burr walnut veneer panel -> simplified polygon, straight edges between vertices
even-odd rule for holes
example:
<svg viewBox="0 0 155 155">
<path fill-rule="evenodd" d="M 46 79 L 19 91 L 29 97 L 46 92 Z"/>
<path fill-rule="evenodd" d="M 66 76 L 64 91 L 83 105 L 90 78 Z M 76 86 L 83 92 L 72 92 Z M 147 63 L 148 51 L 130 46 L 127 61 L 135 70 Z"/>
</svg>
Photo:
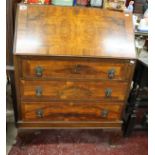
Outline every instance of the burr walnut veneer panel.
<svg viewBox="0 0 155 155">
<path fill-rule="evenodd" d="M 114 76 L 110 79 L 117 80 L 129 80 L 129 76 L 131 73 L 131 66 L 129 62 L 130 61 L 105 60 L 99 60 L 101 61 L 87 59 L 83 60 L 79 59 L 80 60 L 72 60 L 50 59 L 42 58 L 37 60 L 31 59 L 32 60 L 23 59 L 22 62 L 22 77 L 25 78 L 34 78 L 38 77 L 36 71 L 38 67 L 42 69 L 42 74 L 39 78 L 47 78 L 62 77 L 75 78 L 100 79 L 105 80 L 109 79 L 109 72 L 113 70 L 114 74 Z"/>
<path fill-rule="evenodd" d="M 132 16 L 126 16 L 122 12 L 110 11 L 102 9 L 91 8 L 77 7 L 68 7 L 37 5 L 19 5 L 17 14 L 16 29 L 16 42 L 14 48 L 15 54 L 30 55 L 46 55 L 71 56 L 102 57 L 131 58 L 135 57 L 135 48 L 133 43 L 134 41 L 134 37 L 132 21 Z"/>
<path fill-rule="evenodd" d="M 106 81 L 92 81 L 66 80 L 62 80 L 42 81 L 25 81 L 21 80 L 21 98 L 24 99 L 31 99 L 38 100 L 38 101 L 42 99 L 47 100 L 54 100 L 58 99 L 73 100 L 120 100 L 124 101 L 126 96 L 128 85 L 129 84 L 124 82 Z M 108 90 L 111 91 L 108 95 Z"/>
<path fill-rule="evenodd" d="M 23 120 L 28 121 L 116 121 L 120 120 L 121 115 L 122 105 L 121 103 L 115 104 L 111 103 L 107 103 L 97 102 L 96 103 L 92 102 L 64 102 L 58 101 L 60 102 L 43 102 L 45 103 L 40 102 L 34 103 L 36 102 L 28 103 L 22 103 Z M 105 112 L 106 110 L 106 114 Z"/>
</svg>

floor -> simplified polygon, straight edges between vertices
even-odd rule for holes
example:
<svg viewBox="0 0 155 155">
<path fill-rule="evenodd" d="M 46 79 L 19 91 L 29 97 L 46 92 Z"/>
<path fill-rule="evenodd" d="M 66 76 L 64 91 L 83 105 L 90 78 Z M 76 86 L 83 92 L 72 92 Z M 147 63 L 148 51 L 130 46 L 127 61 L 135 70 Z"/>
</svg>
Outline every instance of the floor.
<svg viewBox="0 0 155 155">
<path fill-rule="evenodd" d="M 12 147 L 16 142 L 17 130 L 15 127 L 14 122 L 10 122 L 7 124 L 7 128 L 6 141 L 6 155 L 8 155 L 8 154 Z"/>
<path fill-rule="evenodd" d="M 6 116 L 7 124 L 6 139 L 6 155 L 7 155 L 12 147 L 12 145 L 16 143 L 17 130 L 14 123 L 14 116 L 12 104 L 11 93 L 11 89 L 10 85 L 7 85 L 6 92 L 6 112 L 7 118 Z"/>
<path fill-rule="evenodd" d="M 8 155 L 147 155 L 148 153 L 148 145 L 147 136 L 146 134 L 142 132 L 134 133 L 131 137 L 127 138 L 121 137 L 120 135 L 118 136 L 115 132 L 115 134 L 101 130 L 81 130 L 83 129 L 78 130 L 76 129 L 72 130 L 66 129 L 68 130 L 60 130 L 56 129 L 58 130 L 51 130 L 31 131 L 27 132 L 27 131 L 19 133 L 17 137 L 17 142 L 13 146 L 11 150 Z"/>
</svg>

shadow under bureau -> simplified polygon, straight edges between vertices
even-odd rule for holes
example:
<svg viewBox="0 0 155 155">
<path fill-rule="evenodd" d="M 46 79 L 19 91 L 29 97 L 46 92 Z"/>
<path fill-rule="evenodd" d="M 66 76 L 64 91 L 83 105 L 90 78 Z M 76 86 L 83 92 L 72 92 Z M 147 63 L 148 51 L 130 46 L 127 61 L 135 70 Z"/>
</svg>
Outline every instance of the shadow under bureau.
<svg viewBox="0 0 155 155">
<path fill-rule="evenodd" d="M 30 5 L 20 4 L 18 7 L 16 21 L 16 31 L 14 49 L 14 59 L 17 100 L 16 108 L 17 118 L 17 128 L 90 128 L 121 129 L 122 123 L 122 114 L 124 110 L 126 101 L 130 90 L 131 82 L 135 66 L 135 59 L 134 42 L 131 15 L 125 16 L 123 13 L 99 9 L 50 6 Z"/>
</svg>

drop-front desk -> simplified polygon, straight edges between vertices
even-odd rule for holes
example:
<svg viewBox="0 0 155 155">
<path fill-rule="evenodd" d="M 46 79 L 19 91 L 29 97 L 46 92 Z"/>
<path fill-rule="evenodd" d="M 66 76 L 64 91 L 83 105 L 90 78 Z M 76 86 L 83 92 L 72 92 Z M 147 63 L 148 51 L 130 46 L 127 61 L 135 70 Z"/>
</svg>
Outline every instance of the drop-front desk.
<svg viewBox="0 0 155 155">
<path fill-rule="evenodd" d="M 14 59 L 17 99 L 16 110 L 17 120 L 16 124 L 19 129 L 29 129 L 76 128 L 91 128 L 114 129 L 121 129 L 122 123 L 122 115 L 130 90 L 131 82 L 135 66 L 136 57 L 135 53 L 133 25 L 131 16 L 120 12 L 104 10 L 104 9 L 76 7 L 65 7 L 46 5 L 31 5 L 19 4 L 17 12 L 14 48 Z"/>
</svg>

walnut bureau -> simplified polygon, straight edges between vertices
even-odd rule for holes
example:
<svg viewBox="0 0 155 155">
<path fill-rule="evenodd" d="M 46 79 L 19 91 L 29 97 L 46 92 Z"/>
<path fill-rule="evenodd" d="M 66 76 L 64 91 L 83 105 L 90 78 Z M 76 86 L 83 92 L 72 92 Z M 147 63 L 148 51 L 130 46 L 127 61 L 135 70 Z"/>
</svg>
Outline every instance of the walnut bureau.
<svg viewBox="0 0 155 155">
<path fill-rule="evenodd" d="M 122 123 L 122 116 L 128 96 L 130 90 L 131 82 L 135 66 L 135 55 L 134 38 L 132 22 L 132 17 L 123 13 L 94 8 L 64 7 L 45 5 L 31 5 L 19 4 L 17 11 L 15 36 L 14 47 L 14 58 L 17 100 L 16 108 L 17 120 L 16 124 L 18 128 L 26 129 L 33 128 L 39 129 L 46 128 L 92 128 L 115 129 L 121 129 Z"/>
</svg>

